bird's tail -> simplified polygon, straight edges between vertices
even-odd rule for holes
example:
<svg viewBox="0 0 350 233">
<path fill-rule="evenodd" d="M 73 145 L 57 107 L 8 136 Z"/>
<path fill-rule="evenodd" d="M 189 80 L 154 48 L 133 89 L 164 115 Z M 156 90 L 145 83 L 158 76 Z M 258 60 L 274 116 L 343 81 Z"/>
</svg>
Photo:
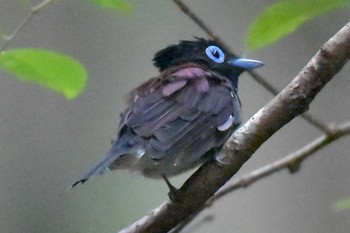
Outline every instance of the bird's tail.
<svg viewBox="0 0 350 233">
<path fill-rule="evenodd" d="M 73 188 L 79 184 L 82 184 L 86 182 L 91 176 L 98 175 L 102 174 L 114 161 L 122 155 L 126 153 L 125 152 L 124 150 L 122 151 L 118 150 L 118 146 L 119 145 L 115 144 L 113 146 L 103 159 L 89 170 L 82 178 L 74 182 L 70 187 L 70 189 Z"/>
</svg>

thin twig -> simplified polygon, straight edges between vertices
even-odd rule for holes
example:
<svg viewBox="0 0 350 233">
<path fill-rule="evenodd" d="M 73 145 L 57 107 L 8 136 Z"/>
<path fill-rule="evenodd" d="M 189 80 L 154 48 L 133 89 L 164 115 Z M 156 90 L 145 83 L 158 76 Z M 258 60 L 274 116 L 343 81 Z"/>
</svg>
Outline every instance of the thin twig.
<svg viewBox="0 0 350 233">
<path fill-rule="evenodd" d="M 205 24 L 203 20 L 199 17 L 184 3 L 180 0 L 173 0 L 175 4 L 179 7 L 184 14 L 185 14 L 192 20 L 211 38 L 217 42 L 221 46 L 226 50 L 232 54 L 236 54 L 234 52 L 229 45 L 228 45 L 218 36 L 211 30 L 209 26 Z M 264 87 L 267 91 L 276 96 L 279 92 L 279 90 L 267 81 L 262 76 L 257 73 L 253 71 L 248 71 L 248 72 L 254 80 Z M 301 117 L 315 127 L 327 134 L 331 133 L 330 132 L 330 129 L 317 119 L 309 113 L 305 113 L 301 115 Z"/>
<path fill-rule="evenodd" d="M 33 7 L 28 8 L 30 9 L 30 10 L 29 14 L 25 17 L 21 23 L 15 28 L 11 34 L 3 36 L 4 42 L 1 46 L 0 49 L 0 53 L 6 49 L 11 41 L 12 41 L 17 34 L 30 20 L 33 16 L 46 6 L 54 0 L 44 0 L 44 1 Z"/>
<path fill-rule="evenodd" d="M 279 160 L 258 169 L 250 173 L 239 178 L 230 185 L 217 193 L 210 199 L 208 200 L 208 204 L 212 203 L 216 200 L 238 188 L 242 187 L 246 187 L 257 181 L 283 169 L 287 168 L 294 172 L 293 167 L 299 167 L 301 162 L 315 153 L 324 147 L 342 137 L 346 136 L 350 134 L 350 121 L 343 124 L 333 128 L 328 135 L 324 135 L 318 138 L 312 142 L 308 144 L 302 148 L 290 154 Z"/>
<path fill-rule="evenodd" d="M 214 34 L 214 32 L 210 29 L 208 25 L 205 24 L 203 20 L 196 15 L 193 11 L 180 0 L 173 0 L 176 5 L 181 9 L 181 11 L 185 14 L 197 24 L 208 36 L 214 40 L 219 44 L 226 50 L 231 53 L 234 54 L 234 51 L 218 36 Z"/>
<path fill-rule="evenodd" d="M 326 134 L 332 134 L 332 129 L 328 126 L 324 124 L 310 113 L 311 112 L 306 112 L 301 115 L 302 118 L 315 127 L 322 131 Z"/>
</svg>

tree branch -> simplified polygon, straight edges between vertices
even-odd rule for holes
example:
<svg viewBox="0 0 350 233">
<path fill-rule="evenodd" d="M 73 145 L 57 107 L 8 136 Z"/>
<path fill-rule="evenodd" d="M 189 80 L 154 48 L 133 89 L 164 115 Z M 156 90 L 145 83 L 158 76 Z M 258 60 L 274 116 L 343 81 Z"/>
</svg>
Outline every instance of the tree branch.
<svg viewBox="0 0 350 233">
<path fill-rule="evenodd" d="M 238 179 L 229 186 L 223 189 L 213 196 L 208 202 L 209 205 L 216 200 L 229 193 L 241 187 L 246 187 L 250 185 L 256 181 L 266 177 L 276 172 L 286 168 L 290 170 L 293 174 L 296 170 L 297 171 L 303 161 L 310 156 L 324 147 L 342 137 L 350 134 L 350 122 L 346 122 L 346 123 L 334 128 L 330 134 L 324 135 L 318 138 L 312 142 L 308 144 L 302 148 L 290 154 L 279 160 L 258 169 Z"/>
<path fill-rule="evenodd" d="M 167 232 L 187 218 L 198 211 L 216 191 L 228 181 L 266 140 L 282 127 L 294 118 L 307 110 L 310 103 L 321 90 L 343 66 L 347 62 L 350 57 L 350 22 L 327 42 L 323 46 L 288 86 L 283 89 L 280 93 L 233 134 L 230 140 L 224 145 L 223 149 L 218 158 L 221 162 L 213 161 L 208 162 L 201 166 L 185 183 L 181 188 L 182 199 L 177 202 L 167 201 L 144 217 L 120 232 Z"/>
<path fill-rule="evenodd" d="M 236 179 L 233 183 L 217 192 L 214 196 L 209 199 L 205 205 L 201 208 L 194 214 L 190 216 L 183 222 L 170 232 L 174 233 L 178 232 L 182 229 L 198 215 L 202 210 L 211 206 L 214 202 L 240 188 L 244 188 L 249 186 L 255 182 L 271 175 L 286 168 L 290 170 L 293 173 L 297 171 L 303 161 L 310 156 L 314 154 L 319 150 L 331 143 L 342 137 L 346 136 L 350 134 L 350 121 L 343 124 L 333 128 L 329 134 L 322 136 L 310 143 L 309 143 L 302 148 L 272 163 L 257 169 Z"/>
</svg>

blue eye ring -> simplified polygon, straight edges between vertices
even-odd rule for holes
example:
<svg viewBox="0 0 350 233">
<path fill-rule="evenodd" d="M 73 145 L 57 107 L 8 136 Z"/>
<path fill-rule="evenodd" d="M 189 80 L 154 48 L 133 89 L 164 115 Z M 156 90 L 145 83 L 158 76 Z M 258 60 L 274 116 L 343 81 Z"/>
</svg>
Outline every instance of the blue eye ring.
<svg viewBox="0 0 350 233">
<path fill-rule="evenodd" d="M 206 48 L 206 55 L 212 60 L 217 63 L 223 63 L 225 59 L 225 57 L 224 53 L 219 47 L 211 45 Z"/>
</svg>

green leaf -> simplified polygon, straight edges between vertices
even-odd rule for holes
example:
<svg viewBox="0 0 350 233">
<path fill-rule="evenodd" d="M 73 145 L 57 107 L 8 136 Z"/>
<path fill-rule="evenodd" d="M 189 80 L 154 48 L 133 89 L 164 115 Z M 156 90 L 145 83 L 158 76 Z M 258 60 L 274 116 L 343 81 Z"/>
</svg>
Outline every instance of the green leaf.
<svg viewBox="0 0 350 233">
<path fill-rule="evenodd" d="M 336 211 L 340 211 L 349 210 L 350 208 L 350 197 L 347 197 L 347 198 L 339 200 L 335 203 L 334 208 Z"/>
<path fill-rule="evenodd" d="M 23 80 L 39 84 L 54 90 L 63 95 L 68 99 L 73 99 L 84 90 L 87 80 L 87 73 L 84 67 L 76 60 L 66 55 L 51 51 L 36 49 L 15 49 L 13 50 L 3 51 L 0 56 L 0 67 L 12 74 Z"/>
<path fill-rule="evenodd" d="M 117 10 L 123 13 L 130 13 L 132 10 L 132 5 L 126 0 L 87 0 L 101 7 L 102 8 L 114 10 Z"/>
<path fill-rule="evenodd" d="M 247 40 L 247 45 L 249 49 L 253 50 L 261 48 L 266 46 L 293 32 L 300 26 L 307 21 L 316 17 L 345 6 L 349 3 L 349 0 L 285 0 L 287 1 L 278 2 L 268 7 L 252 24 L 248 33 Z"/>
</svg>

